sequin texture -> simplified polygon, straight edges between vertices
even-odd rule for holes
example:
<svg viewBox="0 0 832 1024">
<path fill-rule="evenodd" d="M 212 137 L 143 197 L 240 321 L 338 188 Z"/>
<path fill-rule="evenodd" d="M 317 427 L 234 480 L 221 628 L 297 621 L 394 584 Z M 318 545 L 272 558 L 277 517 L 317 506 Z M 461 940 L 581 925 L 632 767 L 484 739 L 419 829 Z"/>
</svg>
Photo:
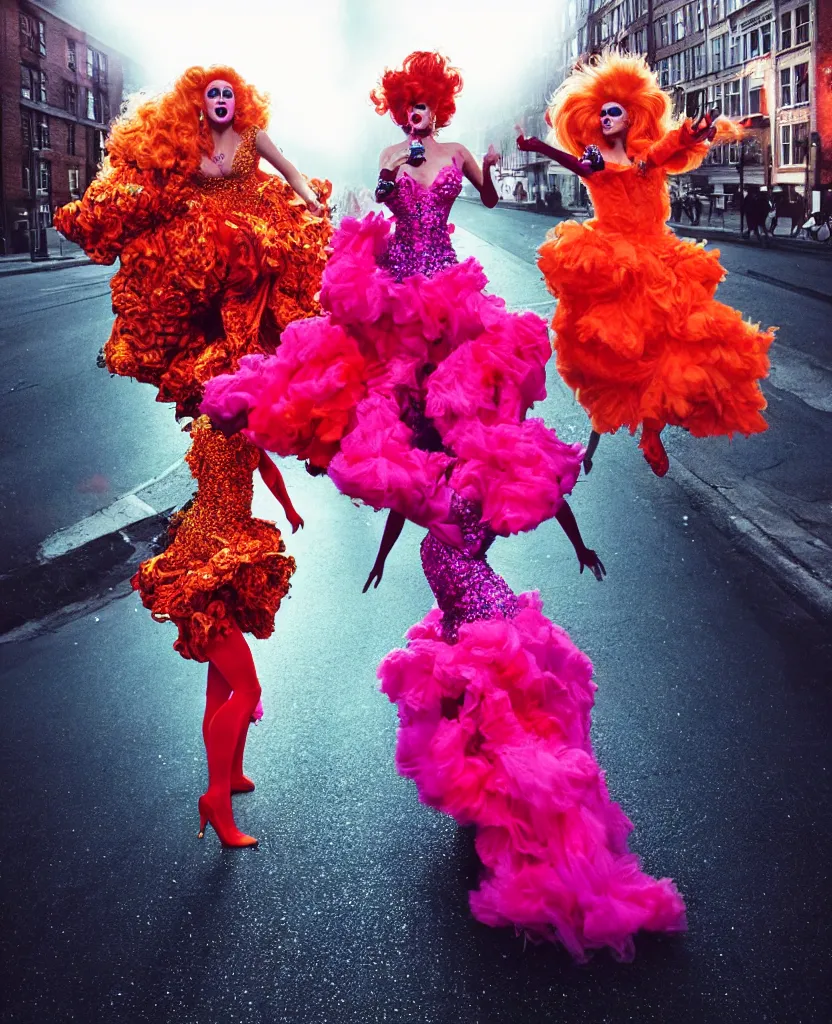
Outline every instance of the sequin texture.
<svg viewBox="0 0 832 1024">
<path fill-rule="evenodd" d="M 283 554 L 285 547 L 279 530 L 272 523 L 252 517 L 253 475 L 260 458 L 258 449 L 239 434 L 228 439 L 212 428 L 207 417 L 200 417 L 192 426 L 193 442 L 185 459 L 200 487 L 191 505 L 171 522 L 171 543 L 167 550 L 143 563 L 131 582 L 155 620 L 175 622 L 180 633 L 173 647 L 185 658 L 205 662 L 209 644 L 233 625 L 262 639 L 273 632 L 275 615 L 289 588 L 289 580 L 295 569 L 295 559 Z"/>
<path fill-rule="evenodd" d="M 421 544 L 421 556 L 424 573 L 443 615 L 441 624 L 443 639 L 450 643 L 457 642 L 460 625 L 464 623 L 500 617 L 511 618 L 519 611 L 517 598 L 504 579 L 491 568 L 486 560 L 486 554 L 496 535 L 480 521 L 481 511 L 477 504 L 454 494 L 451 500 L 450 519 L 462 531 L 464 546 L 461 550 L 446 544 L 429 532 Z"/>
<path fill-rule="evenodd" d="M 421 272 L 429 277 L 459 261 L 451 243 L 448 219 L 454 202 L 461 192 L 462 182 L 462 171 L 453 163 L 441 169 L 430 187 L 423 186 L 405 172 L 401 172 L 397 180 L 395 190 L 385 202 L 396 218 L 395 234 L 385 255 L 378 261 L 397 281 Z"/>
</svg>

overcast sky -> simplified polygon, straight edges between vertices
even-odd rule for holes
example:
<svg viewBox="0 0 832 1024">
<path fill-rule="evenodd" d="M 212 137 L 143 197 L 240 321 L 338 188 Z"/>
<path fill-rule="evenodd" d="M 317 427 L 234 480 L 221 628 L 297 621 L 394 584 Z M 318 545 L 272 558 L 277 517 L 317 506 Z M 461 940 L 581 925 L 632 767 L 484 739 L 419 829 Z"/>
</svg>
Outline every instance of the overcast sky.
<svg viewBox="0 0 832 1024">
<path fill-rule="evenodd" d="M 397 128 L 374 112 L 367 95 L 385 65 L 396 65 L 413 49 L 439 49 L 464 71 L 465 84 L 456 119 L 444 137 L 473 143 L 497 104 L 523 80 L 524 71 L 552 46 L 558 5 L 566 0 L 525 0 L 514 8 L 510 0 L 307 0 L 203 0 L 192 3 L 182 0 L 52 0 L 75 8 L 88 24 L 91 18 L 105 40 L 124 50 L 144 67 L 148 89 L 161 90 L 190 64 L 228 63 L 272 97 L 270 135 L 304 173 L 346 179 L 372 175 L 379 148 L 402 137 Z"/>
</svg>

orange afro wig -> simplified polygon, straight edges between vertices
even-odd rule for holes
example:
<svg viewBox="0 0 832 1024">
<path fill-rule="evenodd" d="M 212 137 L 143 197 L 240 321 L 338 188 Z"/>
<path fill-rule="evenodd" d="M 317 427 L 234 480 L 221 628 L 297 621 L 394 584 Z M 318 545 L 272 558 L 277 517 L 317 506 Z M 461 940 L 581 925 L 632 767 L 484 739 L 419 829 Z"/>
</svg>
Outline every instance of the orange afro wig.
<svg viewBox="0 0 832 1024">
<path fill-rule="evenodd" d="M 265 129 L 268 119 L 268 99 L 243 80 L 235 70 L 227 66 L 215 65 L 207 68 L 196 66 L 189 68 L 175 83 L 170 91 L 153 98 L 136 98 L 113 124 L 107 144 L 109 161 L 113 168 L 132 167 L 142 171 L 148 170 L 192 174 L 198 170 L 202 155 L 211 149 L 210 134 L 200 116 L 204 106 L 204 90 L 212 80 L 228 81 L 234 89 L 236 102 L 234 129 L 239 133 L 252 126 Z"/>
<path fill-rule="evenodd" d="M 599 114 L 604 102 L 616 101 L 626 109 L 629 119 L 627 150 L 636 153 L 644 150 L 675 127 L 671 117 L 672 105 L 669 96 L 660 88 L 656 76 L 642 56 L 609 49 L 577 66 L 556 91 L 547 110 L 546 119 L 552 129 L 552 138 L 573 155 L 581 156 L 588 145 L 604 145 Z M 717 122 L 717 142 L 742 135 L 741 129 L 721 117 Z"/>
<path fill-rule="evenodd" d="M 455 101 L 462 88 L 463 82 L 459 69 L 451 66 L 448 59 L 437 52 L 425 51 L 415 51 L 406 58 L 400 70 L 385 69 L 376 88 L 369 94 L 378 114 L 390 113 L 398 125 L 405 126 L 408 122 L 408 108 L 416 103 L 426 103 L 435 116 L 435 127 L 439 129 L 448 125 L 457 107 Z"/>
</svg>

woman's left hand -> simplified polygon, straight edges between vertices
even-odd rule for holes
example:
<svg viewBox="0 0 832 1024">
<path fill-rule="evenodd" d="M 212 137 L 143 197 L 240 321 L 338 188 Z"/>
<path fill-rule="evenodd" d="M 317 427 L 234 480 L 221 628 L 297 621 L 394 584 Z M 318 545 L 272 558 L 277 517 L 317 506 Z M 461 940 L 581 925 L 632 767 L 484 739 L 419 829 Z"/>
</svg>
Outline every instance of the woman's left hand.
<svg viewBox="0 0 832 1024">
<path fill-rule="evenodd" d="M 316 197 L 310 197 L 306 202 L 307 209 L 313 216 L 322 217 L 324 213 L 324 208 Z"/>
<path fill-rule="evenodd" d="M 581 575 L 585 567 L 590 569 L 590 570 L 598 581 L 602 581 L 606 574 L 605 568 L 595 551 L 584 547 L 583 550 L 576 552 L 579 560 Z"/>
<path fill-rule="evenodd" d="M 292 528 L 292 534 L 296 533 L 298 529 L 301 529 L 305 526 L 304 521 L 297 512 L 293 508 L 287 512 L 287 519 Z"/>
</svg>

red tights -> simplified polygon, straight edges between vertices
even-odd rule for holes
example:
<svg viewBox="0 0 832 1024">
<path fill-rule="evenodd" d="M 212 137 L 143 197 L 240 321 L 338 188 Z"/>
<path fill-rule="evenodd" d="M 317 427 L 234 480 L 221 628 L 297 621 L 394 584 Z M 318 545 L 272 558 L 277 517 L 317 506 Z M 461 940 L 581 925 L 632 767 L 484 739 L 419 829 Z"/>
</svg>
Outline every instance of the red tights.
<svg viewBox="0 0 832 1024">
<path fill-rule="evenodd" d="M 234 822 L 231 804 L 231 792 L 253 790 L 253 785 L 243 774 L 243 756 L 250 720 L 260 698 L 261 691 L 250 649 L 241 631 L 236 627 L 215 641 L 208 648 L 209 663 L 203 732 L 208 764 L 208 789 L 199 802 L 202 827 L 209 820 L 225 846 L 253 845 L 256 841 L 238 830 Z"/>
</svg>

